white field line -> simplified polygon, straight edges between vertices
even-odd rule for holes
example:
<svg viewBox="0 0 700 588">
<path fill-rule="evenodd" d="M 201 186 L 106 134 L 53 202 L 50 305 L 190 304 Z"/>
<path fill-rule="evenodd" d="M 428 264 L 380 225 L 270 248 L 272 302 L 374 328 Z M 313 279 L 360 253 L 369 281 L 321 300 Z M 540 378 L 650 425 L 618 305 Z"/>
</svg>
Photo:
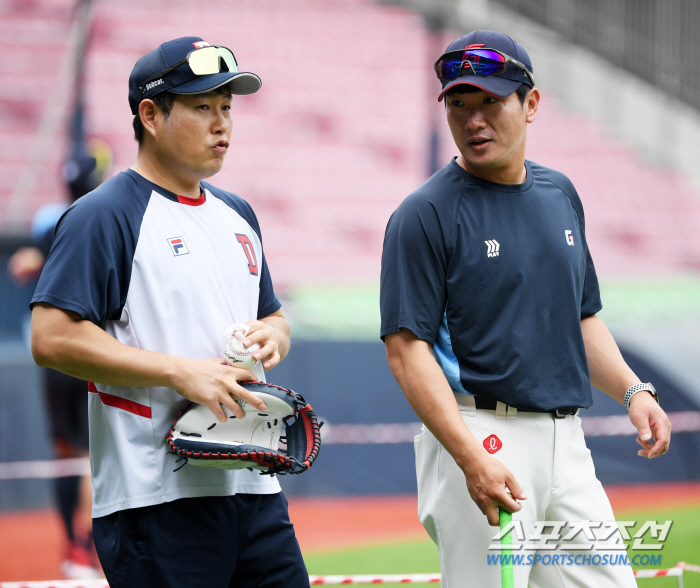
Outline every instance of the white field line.
<svg viewBox="0 0 700 588">
<path fill-rule="evenodd" d="M 68 459 L 63 459 L 39 461 L 24 461 L 0 463 L 0 480 L 23 479 L 41 479 L 76 476 L 90 475 L 90 465 L 89 458 L 70 458 Z"/>
<path fill-rule="evenodd" d="M 310 585 L 350 585 L 373 584 L 402 583 L 440 583 L 440 573 L 431 574 L 408 574 L 402 575 L 398 574 L 384 575 L 329 575 L 321 576 L 309 575 Z M 0 582 L 0 588 L 110 588 L 105 580 L 57 580 L 55 581 Z M 680 562 L 677 567 L 666 569 L 635 570 L 634 575 L 638 578 L 645 578 L 682 576 L 684 571 L 700 572 L 700 567 Z"/>
</svg>

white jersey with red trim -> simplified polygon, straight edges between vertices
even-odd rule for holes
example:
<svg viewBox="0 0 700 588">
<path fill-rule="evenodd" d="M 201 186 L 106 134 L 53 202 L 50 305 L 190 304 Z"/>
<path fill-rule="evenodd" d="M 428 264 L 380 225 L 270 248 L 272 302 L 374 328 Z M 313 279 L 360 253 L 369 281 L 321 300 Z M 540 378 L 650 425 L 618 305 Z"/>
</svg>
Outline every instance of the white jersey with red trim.
<svg viewBox="0 0 700 588">
<path fill-rule="evenodd" d="M 279 309 L 264 256 L 258 222 L 250 206 L 243 199 L 202 182 L 203 198 L 191 199 L 170 193 L 130 170 L 111 179 L 73 205 L 58 222 L 53 246 L 31 304 L 42 302 L 74 312 L 98 325 L 119 341 L 133 347 L 191 359 L 221 357 L 225 340 L 224 331 L 233 324 L 264 317 Z M 176 456 L 167 453 L 166 437 L 173 421 L 188 401 L 172 389 L 110 386 L 90 384 L 89 404 L 90 426 L 90 451 L 93 479 L 93 516 L 98 517 L 129 508 L 142 507 L 188 497 L 231 495 L 237 493 L 276 494 L 280 489 L 277 479 L 245 470 L 229 471 L 211 468 L 178 467 Z"/>
</svg>

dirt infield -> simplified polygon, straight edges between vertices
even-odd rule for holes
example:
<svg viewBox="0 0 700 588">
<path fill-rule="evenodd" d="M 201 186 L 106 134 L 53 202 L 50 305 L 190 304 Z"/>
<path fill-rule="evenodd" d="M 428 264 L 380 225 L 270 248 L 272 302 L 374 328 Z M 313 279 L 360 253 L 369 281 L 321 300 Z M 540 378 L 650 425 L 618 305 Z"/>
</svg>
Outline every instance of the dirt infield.
<svg viewBox="0 0 700 588">
<path fill-rule="evenodd" d="M 290 498 L 290 514 L 303 552 L 307 553 L 405 539 L 427 537 L 417 518 L 416 496 L 382 496 L 378 497 L 317 498 Z M 49 580 L 61 578 L 60 565 L 62 558 L 64 539 L 59 516 L 51 510 L 0 514 L 0 581 Z M 619 486 L 606 488 L 616 514 L 633 511 L 700 505 L 700 482 Z"/>
<path fill-rule="evenodd" d="M 427 536 L 417 517 L 417 500 L 415 496 L 389 496 L 385 497 L 315 498 L 290 498 L 290 517 L 295 526 L 297 537 L 303 552 L 335 549 L 402 539 L 422 538 Z"/>
<path fill-rule="evenodd" d="M 674 482 L 670 483 L 605 486 L 605 490 L 610 500 L 616 516 L 625 512 L 652 510 L 700 505 L 700 482 Z"/>
<path fill-rule="evenodd" d="M 334 549 L 401 539 L 410 539 L 428 537 L 417 518 L 417 501 L 415 496 L 391 496 L 387 497 L 321 498 L 290 498 L 290 518 L 294 522 L 299 542 L 304 552 Z M 629 512 L 700 505 L 700 482 L 680 482 L 643 485 L 625 485 L 605 487 L 616 515 Z"/>
</svg>

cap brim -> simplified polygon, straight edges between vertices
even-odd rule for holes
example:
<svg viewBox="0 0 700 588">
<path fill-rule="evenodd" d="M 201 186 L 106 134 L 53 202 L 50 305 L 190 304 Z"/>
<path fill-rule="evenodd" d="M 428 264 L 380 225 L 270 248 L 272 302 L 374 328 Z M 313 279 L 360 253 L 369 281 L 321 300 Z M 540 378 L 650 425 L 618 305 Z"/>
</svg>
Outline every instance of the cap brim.
<svg viewBox="0 0 700 588">
<path fill-rule="evenodd" d="M 458 85 L 469 85 L 474 86 L 491 94 L 505 98 L 517 90 L 523 82 L 501 78 L 494 75 L 482 77 L 480 76 L 471 75 L 457 78 L 448 83 L 442 90 L 437 100 L 441 102 L 443 98 L 448 91 Z"/>
<path fill-rule="evenodd" d="M 245 72 L 234 73 L 226 72 L 222 72 L 217 74 L 199 76 L 193 80 L 167 90 L 175 94 L 197 94 L 207 92 L 228 84 L 231 93 L 237 95 L 247 95 L 256 93 L 261 87 L 262 83 L 259 77 L 253 73 Z"/>
</svg>

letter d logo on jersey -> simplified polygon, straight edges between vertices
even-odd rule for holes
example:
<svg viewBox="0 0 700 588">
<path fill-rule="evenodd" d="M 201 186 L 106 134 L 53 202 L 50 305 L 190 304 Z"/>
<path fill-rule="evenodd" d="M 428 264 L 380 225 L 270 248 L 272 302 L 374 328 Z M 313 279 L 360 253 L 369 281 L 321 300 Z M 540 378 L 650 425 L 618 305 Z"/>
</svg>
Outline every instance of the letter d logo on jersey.
<svg viewBox="0 0 700 588">
<path fill-rule="evenodd" d="M 168 242 L 174 255 L 174 256 L 178 256 L 190 253 L 182 237 L 176 237 L 174 238 L 169 238 Z"/>
</svg>

